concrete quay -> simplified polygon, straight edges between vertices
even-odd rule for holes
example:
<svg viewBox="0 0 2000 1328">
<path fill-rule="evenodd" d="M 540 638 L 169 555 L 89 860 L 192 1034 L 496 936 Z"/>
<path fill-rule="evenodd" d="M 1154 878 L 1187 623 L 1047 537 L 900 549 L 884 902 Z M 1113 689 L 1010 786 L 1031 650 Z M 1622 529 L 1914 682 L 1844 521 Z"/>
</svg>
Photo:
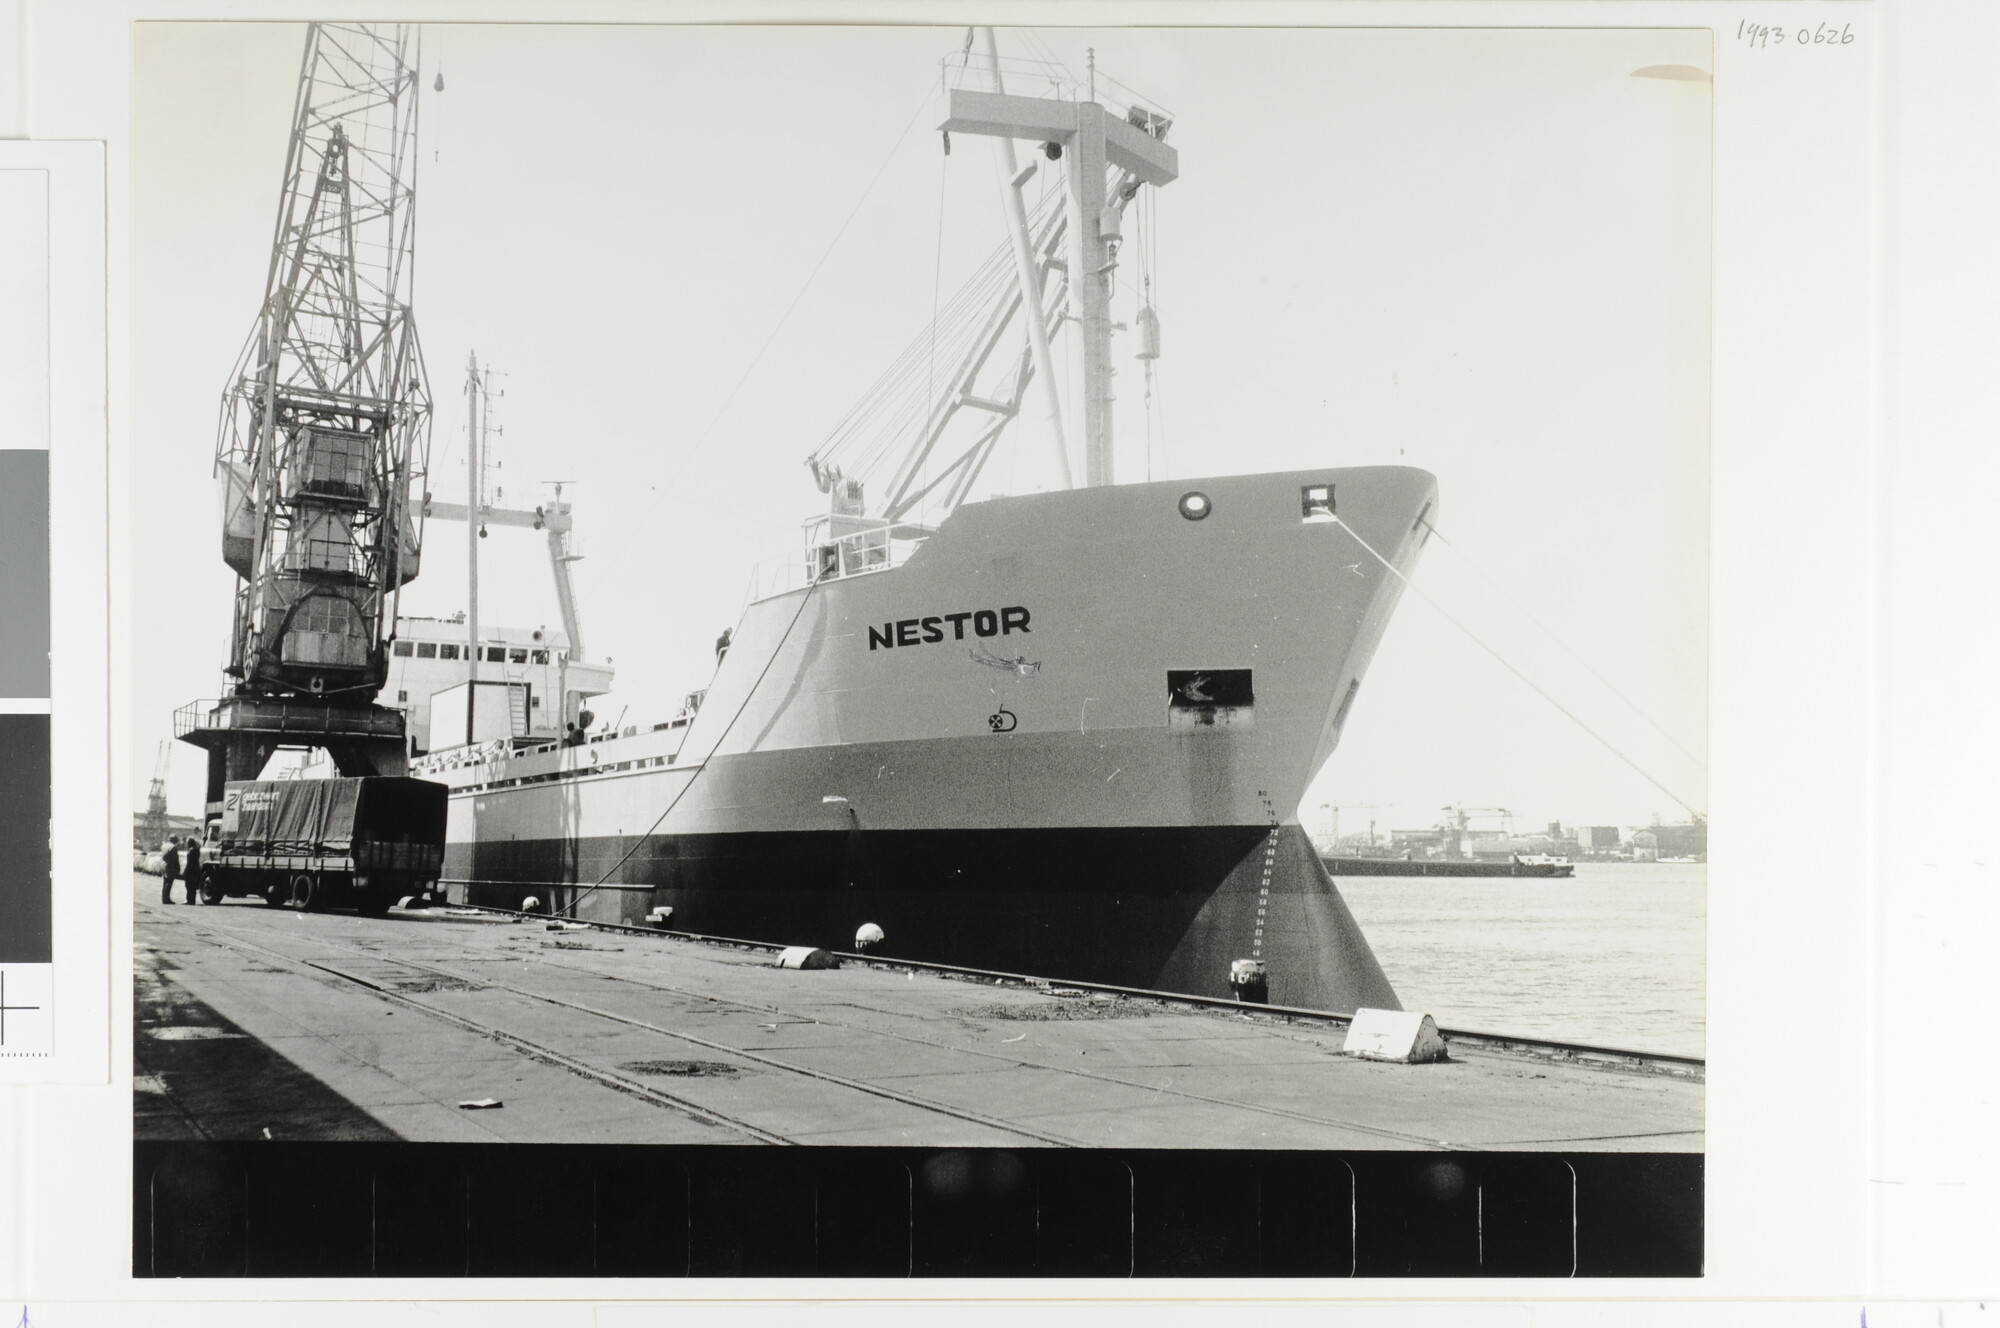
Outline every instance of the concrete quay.
<svg viewBox="0 0 2000 1328">
<path fill-rule="evenodd" d="M 1341 1055 L 1344 1027 L 1331 1020 L 899 967 L 892 958 L 809 972 L 774 967 L 774 952 L 659 935 L 595 929 L 548 931 L 544 922 L 462 910 L 396 911 L 384 918 L 298 913 L 244 900 L 200 908 L 155 903 L 156 879 L 135 877 L 135 1130 L 137 1139 L 701 1144 L 766 1143 L 893 1146 L 1701 1152 L 1704 1092 L 1698 1074 L 1571 1059 L 1560 1051 L 1468 1037 L 1452 1044 L 1449 1062 L 1425 1065 L 1378 1064 Z"/>
</svg>

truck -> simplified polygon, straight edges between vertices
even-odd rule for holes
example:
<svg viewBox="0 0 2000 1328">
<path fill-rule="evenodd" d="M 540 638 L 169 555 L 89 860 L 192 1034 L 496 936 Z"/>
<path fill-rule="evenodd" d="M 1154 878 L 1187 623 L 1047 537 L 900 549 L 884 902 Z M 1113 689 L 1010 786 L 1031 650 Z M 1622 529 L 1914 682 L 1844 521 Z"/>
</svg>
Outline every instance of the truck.
<svg viewBox="0 0 2000 1328">
<path fill-rule="evenodd" d="M 204 903 L 218 904 L 228 897 L 260 897 L 270 906 L 309 910 L 342 906 L 379 917 L 401 897 L 433 894 L 443 867 L 448 790 L 444 784 L 407 777 L 369 777 L 226 782 L 222 800 L 208 808 L 198 883 Z"/>
</svg>

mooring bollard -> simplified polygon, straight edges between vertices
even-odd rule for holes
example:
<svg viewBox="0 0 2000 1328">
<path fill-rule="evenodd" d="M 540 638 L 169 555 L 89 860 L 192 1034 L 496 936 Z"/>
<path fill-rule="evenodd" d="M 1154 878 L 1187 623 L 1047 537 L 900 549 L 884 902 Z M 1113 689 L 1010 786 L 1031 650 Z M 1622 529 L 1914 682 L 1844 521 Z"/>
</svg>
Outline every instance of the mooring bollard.
<svg viewBox="0 0 2000 1328">
<path fill-rule="evenodd" d="M 1233 993 L 1238 1000 L 1245 1003 L 1268 1004 L 1268 974 L 1265 964 L 1260 960 L 1242 959 L 1231 962 L 1229 981 Z"/>
<path fill-rule="evenodd" d="M 858 928 L 854 940 L 855 953 L 866 953 L 883 943 L 885 936 L 883 929 L 870 921 Z"/>
</svg>

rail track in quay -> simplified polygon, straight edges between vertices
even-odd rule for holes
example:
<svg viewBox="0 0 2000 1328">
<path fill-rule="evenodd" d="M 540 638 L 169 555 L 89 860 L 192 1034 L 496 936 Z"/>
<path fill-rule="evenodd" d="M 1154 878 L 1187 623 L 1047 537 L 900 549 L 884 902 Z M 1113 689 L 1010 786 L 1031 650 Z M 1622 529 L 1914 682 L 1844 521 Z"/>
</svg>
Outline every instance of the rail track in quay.
<svg viewBox="0 0 2000 1328">
<path fill-rule="evenodd" d="M 1340 1056 L 1343 1016 L 1065 984 L 870 957 L 826 971 L 777 970 L 765 945 L 594 924 L 548 931 L 548 920 L 490 910 L 433 910 L 370 918 L 234 904 L 213 908 L 162 907 L 142 895 L 135 908 L 139 985 L 134 1047 L 139 1138 L 394 1138 L 470 1141 L 1427 1149 L 1700 1150 L 1702 1119 L 1699 1061 L 1485 1034 L 1451 1034 L 1452 1062 L 1430 1066 L 1381 1065 Z"/>
</svg>

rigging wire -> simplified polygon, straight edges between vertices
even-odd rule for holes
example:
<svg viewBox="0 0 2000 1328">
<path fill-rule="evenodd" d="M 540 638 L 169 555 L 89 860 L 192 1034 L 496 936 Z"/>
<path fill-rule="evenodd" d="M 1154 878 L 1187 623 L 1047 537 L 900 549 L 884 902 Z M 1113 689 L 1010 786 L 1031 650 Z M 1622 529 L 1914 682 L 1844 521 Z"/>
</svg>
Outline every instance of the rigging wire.
<svg viewBox="0 0 2000 1328">
<path fill-rule="evenodd" d="M 948 147 L 940 162 L 936 233 L 934 238 L 933 303 L 930 327 L 930 351 L 927 364 L 927 400 L 935 400 L 936 350 L 941 281 L 942 241 L 948 180 L 949 152 Z M 923 464 L 923 475 L 926 491 L 929 487 L 929 454 L 927 450 Z M 971 30 L 968 28 L 967 47 L 971 45 Z M 923 514 L 921 509 L 918 514 L 920 521 Z"/>
<path fill-rule="evenodd" d="M 1073 90 L 1080 81 L 1037 30 L 1024 28 L 1017 30 L 1022 37 L 1025 44 L 1038 51 L 1043 62 L 1061 71 L 1063 78 Z"/>
<path fill-rule="evenodd" d="M 927 79 L 924 94 L 892 148 L 884 158 L 798 290 L 715 414 L 694 441 L 682 452 L 680 461 L 662 487 L 671 488 L 681 477 L 726 413 L 779 334 L 841 240 L 924 111 L 934 103 Z"/>
<path fill-rule="evenodd" d="M 1471 557 L 1461 551 L 1426 519 L 1425 524 L 1430 531 L 1510 605 L 1651 727 L 1705 772 L 1707 768 L 1705 762 L 1682 744 L 1633 700 L 1625 694 L 1505 589 L 1496 579 L 1485 573 Z"/>
<path fill-rule="evenodd" d="M 1157 315 L 1162 284 L 1158 273 L 1157 190 L 1149 189 L 1142 192 L 1141 214 L 1144 240 L 1141 257 L 1148 289 L 1148 303 L 1152 304 Z M 1162 380 L 1155 361 L 1148 363 L 1149 439 L 1152 425 L 1156 422 L 1158 441 L 1160 478 L 1170 477 Z"/>
<path fill-rule="evenodd" d="M 439 162 L 444 134 L 442 93 L 446 90 L 443 76 L 442 39 L 437 42 L 438 49 L 435 67 L 436 75 L 432 90 L 439 98 L 433 103 L 437 108 L 433 113 L 434 122 L 431 134 L 434 164 Z M 423 27 L 418 27 L 418 47 L 420 56 Z M 419 100 L 421 104 L 422 83 L 419 77 Z"/>
<path fill-rule="evenodd" d="M 854 405 L 811 456 L 815 462 L 837 464 L 845 476 L 867 479 L 892 453 L 899 456 L 911 451 L 911 438 L 935 421 L 938 407 L 933 361 L 964 367 L 1014 286 L 1010 246 L 1004 243 L 995 247 L 949 302 L 944 302 L 930 326 L 919 330 L 898 358 Z M 1046 237 L 1049 210 L 1039 210 L 1031 216 L 1031 226 Z"/>
<path fill-rule="evenodd" d="M 1372 546 L 1339 516 L 1332 519 L 1381 564 L 1461 632 L 1553 707 L 1642 777 L 1694 816 L 1700 818 L 1703 814 L 1576 715 L 1447 610 Z"/>
<path fill-rule="evenodd" d="M 560 909 L 552 909 L 551 916 L 558 917 L 571 913 L 583 899 L 606 884 L 656 831 L 705 771 L 708 763 L 713 760 L 736 723 L 745 711 L 778 658 L 818 587 L 817 581 L 806 586 L 798 607 L 763 667 L 705 757 L 652 823 L 598 881 L 576 895 Z"/>
<path fill-rule="evenodd" d="M 885 409 L 884 403 L 894 403 L 892 420 L 900 420 L 904 414 L 925 404 L 914 391 L 917 368 L 927 352 L 930 329 L 920 330 L 894 362 L 856 402 L 813 455 L 819 459 L 846 455 L 851 448 L 862 447 L 870 466 L 884 448 L 880 441 L 864 446 L 855 441 L 863 426 Z M 972 325 L 963 322 L 970 311 L 985 305 L 999 258 L 993 256 L 956 294 L 941 316 L 953 340 L 949 349 L 958 349 Z M 892 438 L 900 436 L 900 426 L 885 430 L 883 435 Z M 857 471 L 864 469 L 859 461 L 853 462 Z"/>
<path fill-rule="evenodd" d="M 944 141 L 944 152 L 940 162 L 937 219 L 934 247 L 932 316 L 930 326 L 930 349 L 927 366 L 927 382 L 926 403 L 934 401 L 937 339 L 941 290 L 942 244 L 949 173 L 950 145 L 948 135 Z M 959 53 L 958 67 L 950 82 L 950 89 L 955 90 L 962 85 L 968 66 L 969 55 L 974 39 L 974 29 L 968 26 L 964 46 Z M 924 493 L 930 490 L 930 452 L 926 450 L 922 466 Z M 920 509 L 918 515 L 920 521 L 924 512 Z M 941 82 L 945 71 L 941 69 Z"/>
</svg>

